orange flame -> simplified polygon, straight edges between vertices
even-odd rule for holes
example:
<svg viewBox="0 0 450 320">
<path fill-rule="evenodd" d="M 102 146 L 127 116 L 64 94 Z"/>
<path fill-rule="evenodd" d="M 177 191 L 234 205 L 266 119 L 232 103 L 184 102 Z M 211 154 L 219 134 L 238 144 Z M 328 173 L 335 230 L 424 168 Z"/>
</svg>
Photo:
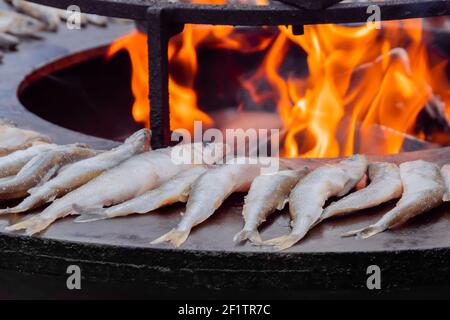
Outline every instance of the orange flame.
<svg viewBox="0 0 450 320">
<path fill-rule="evenodd" d="M 170 74 L 169 84 L 171 112 L 171 129 L 182 128 L 192 130 L 193 120 L 199 120 L 208 126 L 213 124 L 211 118 L 199 108 L 194 85 L 198 69 L 197 49 L 204 45 L 238 51 L 244 53 L 267 51 L 263 63 L 253 74 L 242 81 L 242 85 L 256 105 L 269 100 L 276 106 L 285 129 L 283 157 L 327 157 L 346 156 L 355 153 L 383 154 L 400 152 L 406 135 L 423 138 L 423 133 L 415 130 L 417 116 L 430 99 L 438 97 L 444 104 L 446 112 L 450 115 L 450 86 L 446 73 L 447 59 L 431 62 L 424 39 L 423 21 L 419 19 L 385 22 L 379 31 L 373 23 L 354 27 L 335 25 L 305 26 L 304 35 L 296 37 L 288 28 L 282 27 L 277 35 L 265 38 L 253 45 L 246 43 L 228 26 L 200 26 L 186 25 L 184 32 L 169 42 L 169 65 L 180 72 Z M 109 57 L 124 48 L 129 52 L 133 68 L 132 89 L 135 99 L 133 110 L 134 119 L 148 126 L 148 86 L 146 36 L 136 32 L 117 41 L 109 48 Z M 298 46 L 307 53 L 308 76 L 302 78 L 291 73 L 287 76 L 280 71 L 288 51 L 293 46 Z M 260 81 L 268 83 L 270 87 L 261 91 Z M 211 3 L 212 0 L 194 0 L 195 3 Z M 224 0 L 217 0 L 218 5 Z"/>
</svg>

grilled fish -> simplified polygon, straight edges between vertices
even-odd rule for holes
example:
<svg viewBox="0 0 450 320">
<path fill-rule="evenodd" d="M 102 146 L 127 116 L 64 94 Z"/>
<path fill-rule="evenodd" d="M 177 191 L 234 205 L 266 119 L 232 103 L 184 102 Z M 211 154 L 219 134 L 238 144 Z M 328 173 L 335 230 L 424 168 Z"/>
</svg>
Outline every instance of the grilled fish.
<svg viewBox="0 0 450 320">
<path fill-rule="evenodd" d="M 443 198 L 444 201 L 450 201 L 450 164 L 445 164 L 441 169 L 441 174 L 445 183 L 446 189 L 446 191 Z"/>
<path fill-rule="evenodd" d="M 42 143 L 30 147 L 24 150 L 19 150 L 2 157 L 0 157 L 0 178 L 12 176 L 17 174 L 31 159 L 40 154 L 47 151 L 54 149 L 58 147 L 57 145 L 53 144 Z"/>
<path fill-rule="evenodd" d="M 20 198 L 27 195 L 29 189 L 37 185 L 46 181 L 56 174 L 59 169 L 65 165 L 85 158 L 94 156 L 98 151 L 93 150 L 79 145 L 69 145 L 65 146 L 59 146 L 53 150 L 47 151 L 36 156 L 31 160 L 12 178 L 3 178 L 0 182 L 0 200 Z"/>
<path fill-rule="evenodd" d="M 58 27 L 61 20 L 58 13 L 54 8 L 45 6 L 43 5 L 37 4 L 22 0 L 8 0 L 13 7 L 19 12 L 25 14 L 38 20 L 45 24 L 45 30 L 54 32 L 58 30 Z"/>
<path fill-rule="evenodd" d="M 27 148 L 35 144 L 40 143 L 47 143 L 51 141 L 48 137 L 34 131 L 17 128 L 15 125 L 5 120 L 0 120 L 0 156 L 4 156 L 18 150 L 22 150 Z"/>
<path fill-rule="evenodd" d="M 289 207 L 292 220 L 292 229 L 290 234 L 269 240 L 263 243 L 274 246 L 276 250 L 283 250 L 292 246 L 303 238 L 314 225 L 320 217 L 323 211 L 323 207 L 328 198 L 335 196 L 342 196 L 355 187 L 364 175 L 368 165 L 366 157 L 361 155 L 356 155 L 342 161 L 335 165 L 328 165 L 317 168 L 310 173 L 298 183 L 292 191 L 289 198 Z"/>
<path fill-rule="evenodd" d="M 243 229 L 232 239 L 236 242 L 242 242 L 248 239 L 252 242 L 258 244 L 262 243 L 258 230 L 258 228 L 266 219 L 266 218 L 276 210 L 282 210 L 288 201 L 290 192 L 295 185 L 308 173 L 308 169 L 304 168 L 299 170 L 288 170 L 280 171 L 272 175 L 261 175 L 255 178 L 251 185 L 248 195 L 245 198 L 245 203 L 243 209 L 243 215 L 245 222 Z"/>
<path fill-rule="evenodd" d="M 0 214 L 25 212 L 26 211 L 52 201 L 57 198 L 64 195 L 85 184 L 107 170 L 114 167 L 129 158 L 135 155 L 149 150 L 150 132 L 148 129 L 142 129 L 131 136 L 121 145 L 116 148 L 87 159 L 77 162 L 66 167 L 55 177 L 42 185 L 29 190 L 30 195 L 15 207 L 0 210 Z"/>
<path fill-rule="evenodd" d="M 0 9 L 0 32 L 12 34 L 16 36 L 35 36 L 39 32 L 45 30 L 45 25 L 41 22 L 33 18 L 20 14 L 12 12 L 6 11 Z"/>
<path fill-rule="evenodd" d="M 8 231 L 26 229 L 26 234 L 32 235 L 45 229 L 56 220 L 75 213 L 73 209 L 73 205 L 86 208 L 91 207 L 99 208 L 120 203 L 138 196 L 149 190 L 153 189 L 165 181 L 171 178 L 180 172 L 197 165 L 195 161 L 182 162 L 174 161 L 173 155 L 186 152 L 191 153 L 191 157 L 212 161 L 222 159 L 223 155 L 216 150 L 224 150 L 223 144 L 212 143 L 204 147 L 202 143 L 179 145 L 169 148 L 146 152 L 135 156 L 98 176 L 86 184 L 56 200 L 41 213 L 28 219 L 6 228 Z M 210 156 L 214 159 L 204 159 Z M 216 152 L 211 153 L 211 149 Z"/>
<path fill-rule="evenodd" d="M 171 179 L 164 183 L 158 188 L 147 192 L 138 197 L 112 207 L 95 209 L 96 208 L 81 208 L 78 206 L 74 206 L 74 211 L 81 215 L 76 220 L 76 222 L 90 222 L 99 220 L 125 216 L 135 213 L 141 214 L 146 213 L 177 202 L 185 202 L 187 201 L 192 184 L 197 180 L 199 176 L 206 172 L 207 168 L 203 166 L 199 166 L 180 173 Z"/>
<path fill-rule="evenodd" d="M 251 161 L 241 161 L 237 158 L 235 161 L 231 161 L 217 168 L 209 170 L 195 181 L 192 187 L 186 207 L 186 211 L 177 227 L 159 238 L 153 241 L 152 244 L 162 243 L 168 241 L 177 247 L 184 243 L 189 235 L 192 228 L 198 225 L 210 217 L 233 192 L 244 192 L 248 191 L 253 180 L 260 174 L 261 166 L 257 164 L 247 164 Z M 246 164 L 238 164 L 240 163 L 248 163 Z"/>
<path fill-rule="evenodd" d="M 353 193 L 329 205 L 324 211 L 319 221 L 321 221 L 334 216 L 339 216 L 349 214 L 359 210 L 370 208 L 400 197 L 402 195 L 403 189 L 398 166 L 391 163 L 374 163 L 369 165 L 368 172 L 370 183 L 367 187 Z"/>
<path fill-rule="evenodd" d="M 443 197 L 446 191 L 445 184 L 438 168 L 435 164 L 421 160 L 413 161 L 400 164 L 400 174 L 403 184 L 404 191 L 402 196 L 394 208 L 385 214 L 379 221 L 374 224 L 364 228 L 346 233 L 342 236 L 357 236 L 363 238 L 368 238 L 386 230 L 397 227 L 414 217 L 438 206 L 443 202 Z"/>
<path fill-rule="evenodd" d="M 88 22 L 91 24 L 101 27 L 106 27 L 108 23 L 108 18 L 104 16 L 101 16 L 93 14 L 85 14 L 86 17 Z"/>
</svg>

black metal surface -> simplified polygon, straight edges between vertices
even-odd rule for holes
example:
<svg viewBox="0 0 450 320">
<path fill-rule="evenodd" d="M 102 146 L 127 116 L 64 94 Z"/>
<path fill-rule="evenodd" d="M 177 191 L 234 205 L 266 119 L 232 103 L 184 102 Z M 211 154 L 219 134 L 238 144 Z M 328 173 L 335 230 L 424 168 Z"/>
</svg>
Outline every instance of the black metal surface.
<svg viewBox="0 0 450 320">
<path fill-rule="evenodd" d="M 65 9 L 71 5 L 78 5 L 82 11 L 104 15 L 139 20 L 146 20 L 148 7 L 161 8 L 170 20 L 174 22 L 200 24 L 249 25 L 280 25 L 334 23 L 365 22 L 368 18 L 367 7 L 375 3 L 380 7 L 382 20 L 403 19 L 409 18 L 448 15 L 450 8 L 450 0 L 394 0 L 347 3 L 339 3 L 323 10 L 315 11 L 301 9 L 276 1 L 272 1 L 266 6 L 244 5 L 231 4 L 223 5 L 195 5 L 183 3 L 175 3 L 162 0 L 32 0 L 30 1 Z"/>
<path fill-rule="evenodd" d="M 152 132 L 152 148 L 160 148 L 169 144 L 170 138 L 170 117 L 168 80 L 169 82 L 168 60 L 167 53 L 170 36 L 170 29 L 163 16 L 160 8 L 148 9 L 148 45 L 150 93 L 149 96 L 151 106 L 150 111 L 150 121 Z"/>
<path fill-rule="evenodd" d="M 337 3 L 341 2 L 343 0 L 279 0 L 279 2 L 287 3 L 299 8 L 303 8 L 311 10 L 317 10 L 326 8 Z"/>
</svg>

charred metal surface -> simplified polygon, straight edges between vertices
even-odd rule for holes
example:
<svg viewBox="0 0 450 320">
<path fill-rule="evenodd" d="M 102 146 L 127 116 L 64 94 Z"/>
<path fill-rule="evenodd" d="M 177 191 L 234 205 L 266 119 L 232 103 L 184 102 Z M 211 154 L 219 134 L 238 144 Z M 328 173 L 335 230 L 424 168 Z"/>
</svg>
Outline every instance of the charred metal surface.
<svg viewBox="0 0 450 320">
<path fill-rule="evenodd" d="M 169 75 L 168 68 L 168 58 L 167 53 L 170 36 L 169 25 L 165 20 L 163 13 L 163 9 L 157 8 L 156 9 L 150 8 L 148 12 L 147 26 L 148 28 L 148 47 L 150 92 L 149 97 L 151 106 L 150 111 L 150 121 L 152 132 L 152 148 L 160 148 L 169 145 L 170 135 L 170 117 L 169 98 L 168 79 Z"/>
</svg>

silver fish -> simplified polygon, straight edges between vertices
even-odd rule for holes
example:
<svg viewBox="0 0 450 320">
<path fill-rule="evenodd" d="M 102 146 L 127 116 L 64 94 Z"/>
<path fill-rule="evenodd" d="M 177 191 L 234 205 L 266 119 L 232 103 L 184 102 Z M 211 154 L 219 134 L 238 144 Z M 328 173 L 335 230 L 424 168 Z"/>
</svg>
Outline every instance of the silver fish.
<svg viewBox="0 0 450 320">
<path fill-rule="evenodd" d="M 290 234 L 269 240 L 263 243 L 274 246 L 276 250 L 283 250 L 289 248 L 302 239 L 318 220 L 322 214 L 325 203 L 331 197 L 344 195 L 353 188 L 354 188 L 364 175 L 367 169 L 368 163 L 366 157 L 361 155 L 356 155 L 342 161 L 335 165 L 328 165 L 317 168 L 310 173 L 298 183 L 292 191 L 289 198 L 289 208 L 292 221 L 291 223 L 292 227 Z"/>
<path fill-rule="evenodd" d="M 197 180 L 199 176 L 206 172 L 207 168 L 203 166 L 198 166 L 182 172 L 166 182 L 156 189 L 147 192 L 138 197 L 112 207 L 96 209 L 94 208 L 81 208 L 78 206 L 74 206 L 74 211 L 81 215 L 76 219 L 76 222 L 90 222 L 105 219 L 126 216 L 134 213 L 143 214 L 177 202 L 186 202 L 188 198 L 192 184 Z"/>
<path fill-rule="evenodd" d="M 135 156 L 98 176 L 86 184 L 56 200 L 41 213 L 21 222 L 6 228 L 8 231 L 26 229 L 26 234 L 32 235 L 45 229 L 56 220 L 75 213 L 73 209 L 73 204 L 82 207 L 94 207 L 99 208 L 120 203 L 138 196 L 149 190 L 153 189 L 182 171 L 198 165 L 197 161 L 192 161 L 192 157 L 203 160 L 208 163 L 222 159 L 224 154 L 216 151 L 225 149 L 223 144 L 212 143 L 204 147 L 202 143 L 179 145 L 169 148 L 146 152 Z M 190 154 L 189 161 L 183 162 L 176 158 L 178 154 Z M 211 150 L 215 150 L 212 154 Z"/>
<path fill-rule="evenodd" d="M 16 151 L 0 158 L 0 178 L 8 177 L 15 175 L 33 158 L 39 154 L 57 148 L 58 146 L 54 144 L 41 143 L 30 147 L 26 149 Z"/>
<path fill-rule="evenodd" d="M 38 4 L 37 4 L 22 0 L 10 0 L 11 5 L 19 12 L 25 14 L 38 20 L 45 24 L 45 29 L 48 31 L 56 32 L 61 21 L 58 12 L 54 8 Z"/>
<path fill-rule="evenodd" d="M 33 18 L 20 14 L 8 11 L 0 10 L 0 32 L 12 34 L 16 36 L 35 36 L 39 32 L 45 30 L 45 25 L 41 22 Z"/>
<path fill-rule="evenodd" d="M 271 214 L 277 210 L 282 210 L 288 202 L 290 192 L 295 185 L 308 173 L 308 169 L 305 168 L 297 170 L 284 170 L 272 175 L 261 175 L 255 178 L 251 185 L 249 192 L 245 198 L 245 202 L 242 213 L 245 221 L 245 225 L 241 231 L 235 235 L 233 240 L 236 242 L 242 242 L 248 239 L 252 242 L 258 244 L 262 243 L 258 230 L 258 228 L 267 218 Z"/>
<path fill-rule="evenodd" d="M 6 120 L 0 120 L 0 156 L 4 156 L 18 150 L 22 150 L 27 148 L 35 144 L 40 143 L 47 143 L 51 140 L 46 136 L 34 131 L 17 128 L 14 124 L 11 123 Z"/>
<path fill-rule="evenodd" d="M 15 36 L 0 32 L 0 49 L 9 50 L 14 50 L 19 44 L 20 40 L 16 37 Z"/>
<path fill-rule="evenodd" d="M 346 233 L 342 236 L 357 236 L 363 238 L 368 238 L 386 230 L 397 227 L 414 217 L 420 214 L 430 210 L 442 204 L 444 195 L 446 191 L 445 184 L 438 168 L 435 164 L 421 160 L 407 162 L 400 164 L 400 175 L 403 183 L 404 191 L 402 196 L 394 208 L 388 212 L 376 223 L 364 228 Z"/>
<path fill-rule="evenodd" d="M 108 23 L 108 18 L 104 16 L 101 16 L 93 14 L 85 14 L 86 18 L 87 18 L 88 22 L 94 25 L 101 27 L 106 27 Z"/>
<path fill-rule="evenodd" d="M 51 202 L 55 199 L 68 193 L 93 179 L 105 171 L 114 167 L 129 158 L 137 154 L 147 151 L 149 148 L 149 143 L 151 132 L 147 129 L 142 129 L 131 136 L 120 146 L 87 159 L 77 162 L 65 167 L 57 176 L 40 186 L 28 190 L 29 196 L 16 206 L 12 208 L 0 210 L 0 214 L 24 212 L 49 202 Z"/>
<path fill-rule="evenodd" d="M 78 145 L 68 145 L 66 146 L 61 146 L 52 150 L 47 151 L 36 156 L 31 160 L 12 178 L 5 178 L 0 181 L 0 200 L 13 199 L 23 197 L 27 195 L 29 189 L 50 179 L 60 168 L 69 163 L 93 156 L 98 152 Z"/>
<path fill-rule="evenodd" d="M 370 208 L 400 197 L 403 191 L 402 183 L 398 166 L 391 163 L 374 163 L 369 165 L 368 172 L 370 183 L 367 187 L 353 193 L 337 201 L 330 204 L 324 211 L 319 221 L 319 222 L 334 216 L 339 216 L 349 214 L 363 209 Z"/>
<path fill-rule="evenodd" d="M 446 191 L 443 197 L 443 201 L 450 201 L 450 164 L 445 164 L 441 169 L 441 174 L 445 183 L 446 189 Z"/>
<path fill-rule="evenodd" d="M 215 169 L 211 169 L 197 179 L 194 183 L 192 187 L 186 207 L 186 211 L 177 227 L 159 238 L 153 241 L 152 244 L 162 243 L 168 241 L 177 247 L 184 243 L 188 237 L 192 228 L 200 224 L 211 216 L 232 193 L 237 192 L 244 192 L 248 191 L 253 180 L 260 174 L 261 166 L 257 164 L 235 164 L 241 161 L 236 159 L 235 163 L 228 163 Z M 240 163 L 251 163 L 248 160 Z"/>
</svg>

